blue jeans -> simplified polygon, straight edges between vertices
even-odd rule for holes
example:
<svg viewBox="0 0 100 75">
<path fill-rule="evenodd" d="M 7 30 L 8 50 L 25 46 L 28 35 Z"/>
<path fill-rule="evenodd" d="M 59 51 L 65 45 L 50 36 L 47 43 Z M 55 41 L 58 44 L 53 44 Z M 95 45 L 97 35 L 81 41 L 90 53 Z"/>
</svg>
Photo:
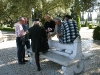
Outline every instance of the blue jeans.
<svg viewBox="0 0 100 75">
<path fill-rule="evenodd" d="M 23 62 L 23 61 L 25 57 L 25 50 L 23 42 L 21 38 L 19 37 L 17 37 L 16 40 L 17 48 L 17 52 L 18 62 Z"/>
</svg>

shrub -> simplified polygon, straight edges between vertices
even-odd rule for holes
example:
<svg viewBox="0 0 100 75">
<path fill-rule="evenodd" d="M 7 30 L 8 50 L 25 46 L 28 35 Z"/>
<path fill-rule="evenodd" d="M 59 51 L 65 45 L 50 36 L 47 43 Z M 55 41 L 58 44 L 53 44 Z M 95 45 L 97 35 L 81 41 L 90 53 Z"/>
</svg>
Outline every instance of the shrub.
<svg viewBox="0 0 100 75">
<path fill-rule="evenodd" d="M 85 24 L 81 24 L 81 27 L 86 27 L 86 25 Z"/>
<path fill-rule="evenodd" d="M 86 28 L 88 25 L 88 20 L 86 19 L 85 24 Z"/>
<path fill-rule="evenodd" d="M 97 27 L 92 24 L 89 24 L 88 28 L 89 26 L 89 29 L 95 29 L 93 28 Z"/>
<path fill-rule="evenodd" d="M 0 30 L 7 31 L 15 31 L 15 29 L 11 28 L 6 28 L 0 27 Z"/>
<path fill-rule="evenodd" d="M 81 28 L 80 20 L 80 16 L 78 15 L 77 14 L 77 19 L 76 19 L 78 26 L 79 31 Z"/>
<path fill-rule="evenodd" d="M 93 25 L 91 24 L 89 24 L 89 29 L 93 29 Z"/>
<path fill-rule="evenodd" d="M 2 25 L 4 24 L 0 23 L 0 27 L 2 27 Z"/>
<path fill-rule="evenodd" d="M 100 40 L 100 27 L 98 26 L 94 29 L 93 34 L 93 39 L 96 40 Z"/>
</svg>

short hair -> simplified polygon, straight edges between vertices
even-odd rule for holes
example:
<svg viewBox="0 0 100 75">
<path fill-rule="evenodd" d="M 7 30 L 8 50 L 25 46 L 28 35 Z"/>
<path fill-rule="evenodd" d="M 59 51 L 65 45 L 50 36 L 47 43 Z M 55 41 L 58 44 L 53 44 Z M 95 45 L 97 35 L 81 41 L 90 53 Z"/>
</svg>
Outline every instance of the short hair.
<svg viewBox="0 0 100 75">
<path fill-rule="evenodd" d="M 47 17 L 51 18 L 52 17 L 48 14 L 46 14 L 45 17 Z"/>
<path fill-rule="evenodd" d="M 25 17 L 23 18 L 27 21 L 29 20 Z"/>
<path fill-rule="evenodd" d="M 72 16 L 70 15 L 66 15 L 62 18 L 64 19 L 65 18 L 72 19 Z"/>
<path fill-rule="evenodd" d="M 53 19 L 55 20 L 53 21 L 60 21 L 61 23 L 61 19 L 57 17 Z"/>
<path fill-rule="evenodd" d="M 25 20 L 24 17 L 20 17 L 19 16 L 18 21 L 24 20 L 23 21 Z"/>
</svg>

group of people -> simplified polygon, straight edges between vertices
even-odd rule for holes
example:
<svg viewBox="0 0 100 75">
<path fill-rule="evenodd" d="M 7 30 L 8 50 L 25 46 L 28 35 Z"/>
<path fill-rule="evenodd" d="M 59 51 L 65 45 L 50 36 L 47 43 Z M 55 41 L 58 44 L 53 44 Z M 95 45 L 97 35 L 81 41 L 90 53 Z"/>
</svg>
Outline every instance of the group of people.
<svg viewBox="0 0 100 75">
<path fill-rule="evenodd" d="M 32 50 L 35 54 L 35 59 L 37 67 L 37 70 L 40 71 L 41 69 L 40 65 L 39 56 L 40 55 L 39 52 L 45 53 L 48 52 L 49 47 L 48 42 L 48 38 L 57 34 L 58 40 L 59 38 L 59 43 L 64 44 L 68 44 L 73 43 L 73 42 L 79 35 L 78 26 L 76 22 L 77 21 L 74 21 L 70 15 L 65 15 L 63 19 L 63 22 L 61 19 L 57 18 L 51 19 L 50 15 L 46 14 L 48 15 L 45 15 L 45 19 L 48 21 L 43 25 L 45 26 L 41 26 L 40 23 L 39 19 L 35 19 L 33 23 L 35 24 L 32 27 L 28 28 L 28 23 L 26 22 L 28 22 L 27 18 L 21 17 L 15 25 L 16 26 L 15 29 L 16 37 L 17 49 L 18 63 L 21 64 L 25 64 L 26 60 L 25 59 L 25 44 L 28 50 L 29 48 L 30 50 L 30 43 L 29 39 L 31 39 L 31 44 Z"/>
</svg>

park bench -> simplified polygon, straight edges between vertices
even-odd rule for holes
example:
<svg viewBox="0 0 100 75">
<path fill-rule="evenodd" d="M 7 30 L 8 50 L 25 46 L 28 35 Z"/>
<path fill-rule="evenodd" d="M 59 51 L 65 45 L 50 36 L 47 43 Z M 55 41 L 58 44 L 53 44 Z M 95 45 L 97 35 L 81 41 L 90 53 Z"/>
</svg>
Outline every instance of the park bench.
<svg viewBox="0 0 100 75">
<path fill-rule="evenodd" d="M 42 52 L 40 55 L 40 57 L 44 58 L 49 59 L 49 60 L 59 64 L 62 65 L 62 70 L 64 71 L 64 75 L 74 75 L 74 73 L 79 73 L 83 71 L 85 71 L 89 69 L 89 65 L 91 62 L 91 58 L 93 55 L 91 52 L 87 51 L 82 51 L 81 44 L 81 40 L 78 36 L 74 41 L 73 43 L 69 44 L 60 44 L 58 40 L 51 40 L 53 39 L 49 40 L 48 39 L 48 43 L 50 48 L 47 53 L 43 54 Z M 30 62 L 33 63 L 34 55 L 30 50 Z"/>
</svg>

